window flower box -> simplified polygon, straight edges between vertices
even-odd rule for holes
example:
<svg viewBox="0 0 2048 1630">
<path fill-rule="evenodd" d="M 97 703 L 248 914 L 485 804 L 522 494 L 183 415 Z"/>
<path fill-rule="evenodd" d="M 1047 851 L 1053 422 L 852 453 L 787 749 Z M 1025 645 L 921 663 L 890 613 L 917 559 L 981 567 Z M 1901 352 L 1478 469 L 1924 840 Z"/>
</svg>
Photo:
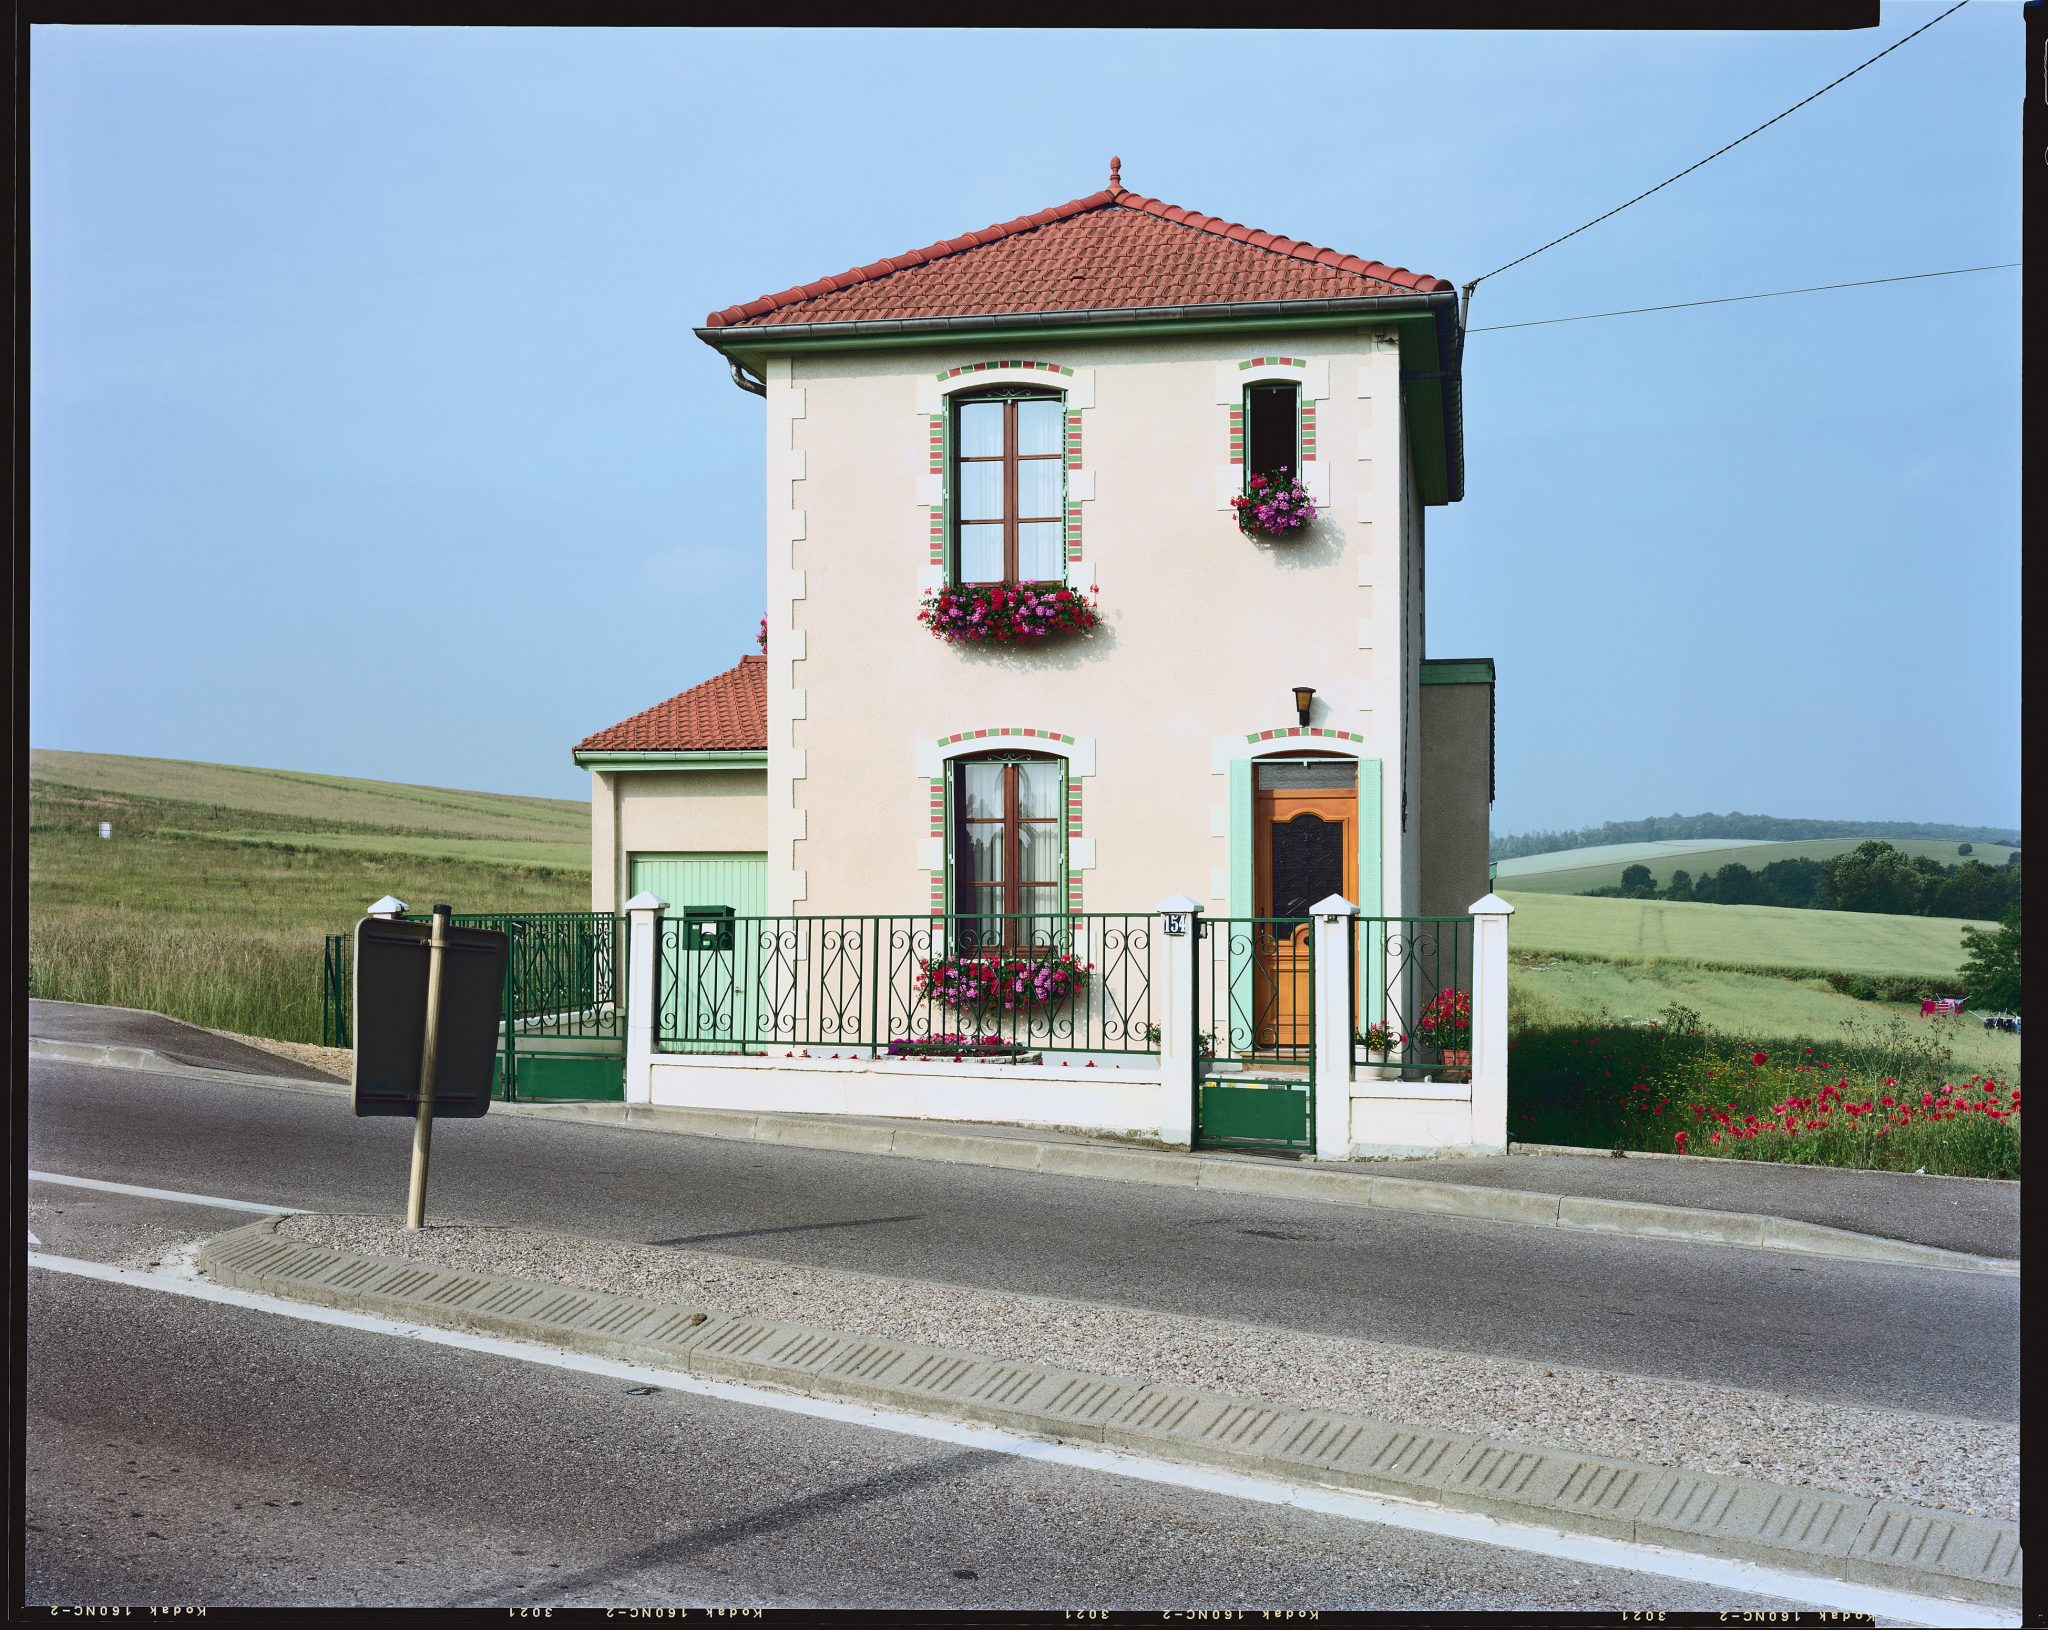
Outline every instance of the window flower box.
<svg viewBox="0 0 2048 1630">
<path fill-rule="evenodd" d="M 920 965 L 919 996 L 955 1008 L 1047 1009 L 1087 989 L 1093 967 L 1070 952 L 1041 955 L 993 951 L 927 959 Z"/>
<path fill-rule="evenodd" d="M 1297 536 L 1317 519 L 1318 509 L 1300 480 L 1283 467 L 1267 474 L 1250 476 L 1246 493 L 1230 500 L 1241 528 L 1248 536 L 1281 538 Z"/>
<path fill-rule="evenodd" d="M 1099 610 L 1084 592 L 1053 584 L 988 583 L 955 585 L 925 595 L 917 617 L 936 637 L 954 643 L 992 642 L 1028 645 L 1056 633 L 1086 633 L 1100 622 Z"/>
<path fill-rule="evenodd" d="M 978 1036 L 945 1032 L 921 1036 L 901 1037 L 890 1040 L 887 1051 L 890 1057 L 924 1058 L 944 1058 L 956 1061 L 1004 1062 L 1017 1063 L 1040 1058 L 1023 1044 L 1005 1040 L 996 1034 Z"/>
</svg>

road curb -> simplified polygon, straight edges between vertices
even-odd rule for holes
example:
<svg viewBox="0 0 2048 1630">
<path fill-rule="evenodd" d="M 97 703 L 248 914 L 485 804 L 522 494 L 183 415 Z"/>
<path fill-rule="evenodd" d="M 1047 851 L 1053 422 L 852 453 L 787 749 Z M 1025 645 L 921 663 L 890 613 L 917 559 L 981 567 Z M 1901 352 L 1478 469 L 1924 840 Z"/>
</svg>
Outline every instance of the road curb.
<svg viewBox="0 0 2048 1630">
<path fill-rule="evenodd" d="M 2007 1608 L 2020 1605 L 2021 1563 L 2017 1525 L 1817 1490 L 1766 1484 L 1158 1385 L 563 1286 L 445 1269 L 302 1244 L 276 1236 L 281 1217 L 268 1217 L 207 1239 L 197 1259 L 207 1277 L 252 1292 L 563 1348 L 713 1378 L 826 1397 L 1358 1493 L 1379 1495 L 1933 1596 Z"/>
<path fill-rule="evenodd" d="M 1764 1214 L 1458 1184 L 1386 1175 L 1378 1164 L 1296 1164 L 1122 1145 L 978 1134 L 840 1117 L 609 1103 L 513 1103 L 493 1103 L 491 1113 L 574 1121 L 636 1130 L 1089 1178 L 1415 1212 L 1612 1235 L 1821 1256 L 1870 1263 L 2018 1276 L 2021 1263 Z M 192 1066 L 150 1049 L 30 1038 L 31 1056 L 295 1091 L 347 1095 L 348 1085 Z"/>
</svg>

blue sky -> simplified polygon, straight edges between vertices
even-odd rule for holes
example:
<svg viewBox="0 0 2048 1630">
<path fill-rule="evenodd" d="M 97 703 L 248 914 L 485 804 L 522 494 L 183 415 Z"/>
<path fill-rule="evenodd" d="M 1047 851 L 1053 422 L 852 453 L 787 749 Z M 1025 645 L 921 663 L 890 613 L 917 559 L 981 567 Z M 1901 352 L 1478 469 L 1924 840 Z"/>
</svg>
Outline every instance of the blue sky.
<svg viewBox="0 0 2048 1630">
<path fill-rule="evenodd" d="M 36 27 L 32 32 L 32 743 L 583 797 L 572 741 L 720 669 L 750 648 L 763 597 L 761 411 L 690 332 L 709 310 L 1096 190 L 1115 151 L 1136 191 L 1463 282 L 1604 211 L 1764 120 L 1936 13 L 1934 6 L 1887 5 L 1878 30 L 1755 34 L 862 33 Z M 2018 822 L 2019 273 L 2008 272 L 1471 337 L 1466 362 L 1467 499 L 1429 514 L 1430 654 L 1495 656 L 1500 668 L 1497 833 L 1714 808 L 1830 818 Z M 1979 1 L 1801 112 L 1642 205 L 1478 288 L 1473 326 L 2019 259 L 2020 8 Z M 993 72 L 1044 91 L 1012 105 L 976 88 Z"/>
</svg>

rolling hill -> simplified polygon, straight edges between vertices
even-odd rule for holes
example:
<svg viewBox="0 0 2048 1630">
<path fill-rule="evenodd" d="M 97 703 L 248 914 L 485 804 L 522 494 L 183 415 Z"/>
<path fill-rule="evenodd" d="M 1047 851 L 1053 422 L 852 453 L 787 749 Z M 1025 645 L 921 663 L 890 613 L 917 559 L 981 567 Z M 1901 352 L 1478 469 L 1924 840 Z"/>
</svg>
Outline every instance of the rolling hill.
<svg viewBox="0 0 2048 1630">
<path fill-rule="evenodd" d="M 1734 861 L 1756 870 L 1781 858 L 1825 860 L 1870 839 L 1855 837 L 1788 841 L 1712 839 L 1689 839 L 1585 847 L 1498 861 L 1496 888 L 1536 893 L 1575 894 L 1620 883 L 1622 870 L 1633 863 L 1648 866 L 1660 889 L 1668 885 L 1672 871 L 1685 868 L 1695 879 Z M 1883 840 L 1910 855 L 1926 855 L 1948 866 L 1971 857 L 1993 867 L 2003 866 L 2014 848 L 1979 842 L 1968 858 L 1957 854 L 1957 843 L 1945 839 L 1889 838 Z"/>
</svg>

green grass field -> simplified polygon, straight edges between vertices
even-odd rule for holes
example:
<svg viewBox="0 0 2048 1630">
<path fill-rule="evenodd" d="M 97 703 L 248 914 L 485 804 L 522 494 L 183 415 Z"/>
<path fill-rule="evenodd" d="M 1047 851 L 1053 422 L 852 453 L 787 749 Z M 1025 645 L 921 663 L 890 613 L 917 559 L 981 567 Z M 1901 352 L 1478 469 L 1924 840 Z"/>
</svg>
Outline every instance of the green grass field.
<svg viewBox="0 0 2048 1630">
<path fill-rule="evenodd" d="M 296 828 L 307 822 L 314 831 L 350 828 L 395 834 L 589 843 L 588 803 L 343 778 L 303 772 L 158 759 L 37 749 L 30 753 L 31 782 L 90 789 L 103 797 L 149 802 L 169 802 L 294 819 L 237 822 L 242 826 Z"/>
<path fill-rule="evenodd" d="M 1898 1014 L 1918 1027 L 1925 1023 L 1911 1006 L 1861 1001 L 1834 991 L 1819 979 L 1797 980 L 1768 974 L 1704 968 L 1680 962 L 1583 961 L 1517 946 L 1510 955 L 1511 1014 L 1518 1025 L 1557 1029 L 1648 1024 L 1674 1004 L 1693 1010 L 1708 1028 L 1747 1043 L 1792 1035 L 1816 1042 L 1833 1042 Z M 1968 1018 L 1944 1027 L 1959 1067 L 2019 1081 L 2021 1037 L 1987 1030 Z"/>
<path fill-rule="evenodd" d="M 1750 906 L 1733 906 L 1521 892 L 1503 892 L 1516 909 L 1509 933 L 1514 948 L 1574 951 L 1633 958 L 1669 958 L 1878 974 L 1951 975 L 1962 962 L 1961 920 Z"/>
<path fill-rule="evenodd" d="M 567 802 L 156 760 L 38 751 L 31 755 L 29 882 L 31 990 L 38 997 L 152 1009 L 207 1026 L 289 1041 L 319 1041 L 319 983 L 322 937 L 352 927 L 370 901 L 391 892 L 420 908 L 445 899 L 459 910 L 588 910 L 589 900 L 588 806 Z M 101 820 L 114 824 L 112 840 L 96 836 Z"/>
<path fill-rule="evenodd" d="M 1496 888 L 1526 893 L 1574 894 L 1619 884 L 1623 870 L 1632 863 L 1648 866 L 1659 888 L 1667 887 L 1673 870 L 1685 868 L 1695 879 L 1736 861 L 1755 871 L 1774 861 L 1786 859 L 1824 860 L 1853 849 L 1866 839 L 1822 839 L 1780 842 L 1716 839 L 1600 846 L 1500 861 Z M 1989 843 L 1974 845 L 1972 856 L 1959 856 L 1956 843 L 1945 840 L 1897 838 L 1882 840 L 1910 855 L 1925 855 L 1949 866 L 1971 857 L 1991 867 L 2002 867 L 2014 849 Z"/>
</svg>

